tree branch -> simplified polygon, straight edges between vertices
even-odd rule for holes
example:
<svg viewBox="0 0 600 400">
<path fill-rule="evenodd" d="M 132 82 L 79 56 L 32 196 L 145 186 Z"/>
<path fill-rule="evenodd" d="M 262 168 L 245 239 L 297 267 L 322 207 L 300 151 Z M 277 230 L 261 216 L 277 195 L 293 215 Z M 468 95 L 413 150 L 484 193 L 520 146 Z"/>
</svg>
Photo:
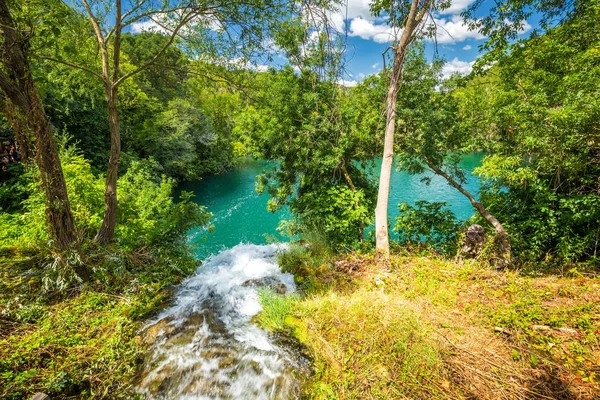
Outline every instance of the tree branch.
<svg viewBox="0 0 600 400">
<path fill-rule="evenodd" d="M 117 81 L 113 83 L 113 87 L 117 87 L 124 81 L 130 77 L 144 70 L 155 63 L 158 58 L 172 45 L 179 32 L 183 27 L 186 24 L 194 18 L 197 14 L 194 12 L 190 12 L 189 14 L 181 19 L 175 28 L 170 36 L 168 41 L 155 55 L 143 64 L 134 70 L 127 73 L 120 77 Z"/>
<path fill-rule="evenodd" d="M 68 66 L 77 69 L 84 71 L 93 75 L 98 78 L 102 79 L 102 75 L 86 67 L 76 64 L 61 60 L 50 57 L 35 55 L 33 56 L 39 59 L 40 59 L 54 62 Z"/>
</svg>

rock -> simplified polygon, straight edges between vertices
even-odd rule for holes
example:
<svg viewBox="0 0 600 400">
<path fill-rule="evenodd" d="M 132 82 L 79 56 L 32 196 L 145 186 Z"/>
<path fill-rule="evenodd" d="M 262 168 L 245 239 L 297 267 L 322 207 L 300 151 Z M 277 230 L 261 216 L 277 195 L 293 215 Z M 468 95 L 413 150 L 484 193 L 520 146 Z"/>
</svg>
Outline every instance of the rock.
<svg viewBox="0 0 600 400">
<path fill-rule="evenodd" d="M 163 335 L 167 335 L 171 333 L 175 330 L 175 327 L 168 324 L 173 320 L 169 318 L 166 318 L 159 321 L 153 325 L 145 329 L 142 335 L 142 342 L 145 344 L 150 344 L 154 342 L 159 336 Z"/>
<path fill-rule="evenodd" d="M 259 279 L 253 279 L 245 281 L 242 285 L 244 287 L 267 287 L 277 294 L 285 295 L 287 291 L 287 287 L 281 282 L 276 279 L 269 277 L 265 278 Z"/>
<path fill-rule="evenodd" d="M 477 224 L 472 224 L 466 231 L 464 236 L 460 253 L 460 258 L 470 259 L 478 257 L 484 245 L 486 240 L 485 235 L 485 231 L 483 227 Z"/>
</svg>

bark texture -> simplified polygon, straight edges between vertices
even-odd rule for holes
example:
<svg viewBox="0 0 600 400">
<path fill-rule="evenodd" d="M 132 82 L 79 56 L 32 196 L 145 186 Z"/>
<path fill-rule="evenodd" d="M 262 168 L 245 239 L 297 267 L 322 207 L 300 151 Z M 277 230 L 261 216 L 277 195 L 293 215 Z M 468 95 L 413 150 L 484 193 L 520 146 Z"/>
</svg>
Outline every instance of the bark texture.
<svg viewBox="0 0 600 400">
<path fill-rule="evenodd" d="M 412 0 L 410 11 L 400 39 L 396 45 L 391 47 L 394 54 L 393 67 L 386 99 L 386 120 L 383 156 L 381 168 L 375 217 L 376 249 L 385 255 L 389 255 L 388 203 L 389 203 L 390 182 L 394 155 L 394 136 L 395 130 L 397 97 L 402 78 L 403 63 L 415 31 L 429 8 L 430 2 L 426 0 L 419 10 L 419 0 Z"/>
<path fill-rule="evenodd" d="M 3 68 L 0 72 L 0 87 L 4 93 L 5 97 L 2 107 L 5 114 L 16 133 L 17 141 L 24 151 L 24 155 L 28 160 L 32 155 L 33 151 L 30 142 L 31 137 L 35 136 L 35 161 L 40 171 L 42 187 L 46 197 L 46 216 L 51 236 L 57 249 L 62 250 L 72 247 L 76 239 L 74 221 L 69 203 L 65 181 L 50 123 L 45 113 L 31 75 L 27 51 L 29 38 L 27 32 L 18 32 L 11 15 L 6 0 L 0 0 L 0 23 L 2 27 L 2 54 Z"/>
<path fill-rule="evenodd" d="M 424 158 L 425 163 L 438 175 L 442 176 L 449 184 L 457 189 L 461 193 L 467 197 L 473 206 L 483 218 L 484 218 L 494 227 L 496 234 L 494 240 L 498 250 L 498 259 L 496 262 L 497 266 L 503 267 L 510 264 L 511 256 L 511 250 L 510 239 L 508 234 L 501 223 L 479 202 L 474 197 L 471 193 L 467 191 L 464 187 L 445 172 L 425 157 Z"/>
</svg>

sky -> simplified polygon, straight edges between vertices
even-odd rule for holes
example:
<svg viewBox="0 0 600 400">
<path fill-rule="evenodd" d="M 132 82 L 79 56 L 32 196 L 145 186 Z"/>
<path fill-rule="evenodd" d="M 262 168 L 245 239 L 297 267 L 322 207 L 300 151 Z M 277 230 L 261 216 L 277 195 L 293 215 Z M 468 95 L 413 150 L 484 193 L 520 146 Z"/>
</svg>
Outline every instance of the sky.
<svg viewBox="0 0 600 400">
<path fill-rule="evenodd" d="M 347 0 L 347 6 L 343 11 L 331 17 L 333 22 L 339 30 L 346 30 L 348 35 L 346 61 L 346 73 L 340 82 L 351 87 L 369 75 L 379 72 L 383 67 L 383 61 L 382 54 L 390 44 L 394 36 L 390 27 L 383 18 L 374 18 L 369 11 L 370 0 Z M 442 72 L 445 78 L 454 73 L 467 74 L 471 71 L 472 65 L 480 53 L 479 46 L 485 41 L 485 37 L 477 31 L 470 31 L 459 14 L 476 0 L 453 0 L 449 8 L 432 14 L 437 27 L 437 45 L 431 40 L 426 40 L 426 56 L 432 61 L 435 52 L 446 60 Z M 530 21 L 523 21 L 523 35 L 526 35 L 539 22 L 534 14 Z M 477 14 L 484 15 L 492 5 L 494 0 L 484 0 Z"/>
<path fill-rule="evenodd" d="M 345 0 L 345 4 L 340 7 L 340 11 L 329 13 L 330 22 L 338 32 L 345 32 L 347 36 L 345 60 L 345 71 L 339 82 L 348 86 L 354 86 L 366 77 L 382 70 L 383 66 L 382 54 L 390 45 L 394 37 L 394 33 L 385 18 L 373 17 L 369 10 L 370 0 Z M 470 31 L 460 14 L 476 0 L 452 0 L 450 7 L 442 11 L 435 12 L 428 23 L 435 23 L 437 27 L 437 40 L 426 39 L 426 55 L 431 62 L 435 54 L 446 60 L 441 73 L 446 77 L 454 73 L 465 75 L 469 73 L 480 52 L 479 47 L 486 39 L 479 31 Z M 140 21 L 131 27 L 133 33 L 157 27 L 152 21 Z M 534 14 L 529 21 L 522 21 L 522 35 L 526 35 L 539 21 Z M 485 15 L 495 0 L 484 0 L 477 11 L 478 16 Z M 252 69 L 265 70 L 268 66 L 257 63 L 254 65 L 248 64 Z M 273 63 L 281 65 L 287 61 L 280 58 L 279 62 Z"/>
</svg>

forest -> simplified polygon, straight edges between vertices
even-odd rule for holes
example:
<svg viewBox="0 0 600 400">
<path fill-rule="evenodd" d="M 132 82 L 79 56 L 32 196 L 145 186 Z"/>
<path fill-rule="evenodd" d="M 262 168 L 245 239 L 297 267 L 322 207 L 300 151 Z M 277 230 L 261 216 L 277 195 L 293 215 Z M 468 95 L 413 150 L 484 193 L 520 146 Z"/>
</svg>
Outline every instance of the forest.
<svg viewBox="0 0 600 400">
<path fill-rule="evenodd" d="M 0 0 L 0 398 L 13 399 L 180 399 L 598 399 L 600 388 L 600 0 L 245 0 Z M 477 44 L 476 56 L 465 73 L 448 73 L 444 46 L 458 38 L 443 16 L 450 12 Z M 387 36 L 383 53 L 351 55 L 358 22 L 372 24 Z M 373 66 L 373 72 L 348 83 L 349 67 L 360 61 Z M 238 172 L 246 170 L 251 188 L 229 203 L 241 189 Z M 360 4 L 369 19 L 348 16 Z M 398 177 L 421 187 L 398 185 Z"/>
</svg>

